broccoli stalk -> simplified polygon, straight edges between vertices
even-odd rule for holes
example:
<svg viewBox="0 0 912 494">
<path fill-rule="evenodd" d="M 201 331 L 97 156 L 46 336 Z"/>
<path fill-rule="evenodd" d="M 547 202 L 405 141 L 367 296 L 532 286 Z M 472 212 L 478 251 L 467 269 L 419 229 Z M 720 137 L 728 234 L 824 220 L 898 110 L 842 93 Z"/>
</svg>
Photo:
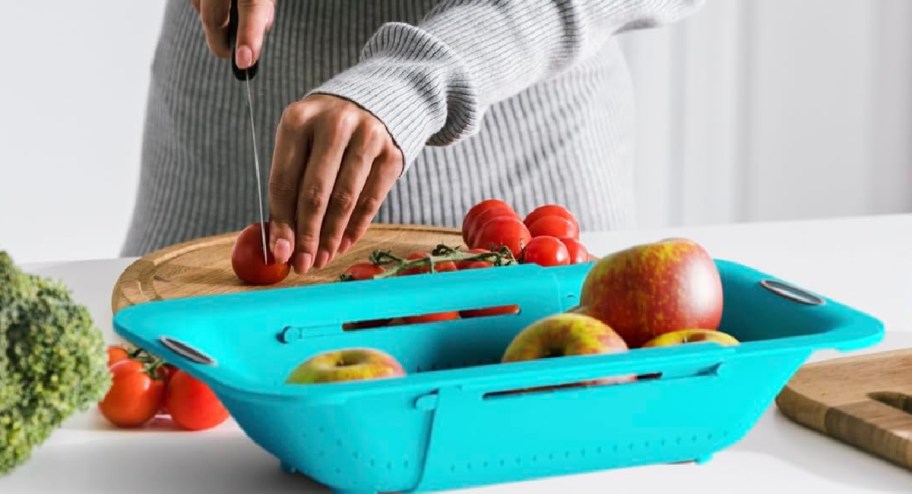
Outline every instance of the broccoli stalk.
<svg viewBox="0 0 912 494">
<path fill-rule="evenodd" d="M 30 458 L 32 448 L 42 444 L 62 422 L 76 412 L 84 410 L 103 399 L 110 385 L 110 374 L 107 369 L 106 350 L 101 333 L 94 325 L 87 310 L 73 301 L 68 289 L 62 283 L 21 272 L 5 252 L 0 251 L 0 476 L 10 472 Z"/>
</svg>

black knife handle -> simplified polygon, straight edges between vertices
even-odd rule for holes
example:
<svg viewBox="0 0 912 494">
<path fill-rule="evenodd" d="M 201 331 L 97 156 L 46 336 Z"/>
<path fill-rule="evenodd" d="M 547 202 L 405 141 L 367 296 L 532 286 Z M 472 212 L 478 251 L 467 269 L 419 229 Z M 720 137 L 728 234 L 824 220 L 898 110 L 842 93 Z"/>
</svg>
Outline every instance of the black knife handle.
<svg viewBox="0 0 912 494">
<path fill-rule="evenodd" d="M 245 75 L 245 70 L 238 67 L 236 61 L 236 46 L 237 32 L 239 23 L 238 16 L 238 0 L 231 0 L 229 19 L 229 42 L 232 49 L 231 62 L 232 70 L 234 75 L 238 80 L 242 81 L 246 80 L 247 76 L 252 79 L 256 76 L 259 63 L 258 59 L 252 66 L 248 68 Z"/>
</svg>

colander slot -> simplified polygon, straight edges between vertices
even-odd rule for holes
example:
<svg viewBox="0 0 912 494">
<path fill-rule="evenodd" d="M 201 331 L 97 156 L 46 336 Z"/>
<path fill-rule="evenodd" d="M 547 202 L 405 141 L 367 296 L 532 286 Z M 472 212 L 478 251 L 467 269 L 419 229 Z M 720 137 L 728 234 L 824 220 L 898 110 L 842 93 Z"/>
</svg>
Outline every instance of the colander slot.
<svg viewBox="0 0 912 494">
<path fill-rule="evenodd" d="M 513 317 L 518 316 L 522 313 L 520 305 L 499 305 L 449 311 L 416 313 L 388 318 L 351 321 L 342 324 L 342 330 L 347 331 L 356 331 L 422 324 L 460 319 L 464 319 L 500 317 Z"/>
<path fill-rule="evenodd" d="M 718 375 L 719 365 L 716 365 L 688 372 L 647 372 L 634 375 L 628 373 L 609 376 L 583 381 L 563 382 L 548 385 L 531 387 L 516 387 L 509 389 L 486 392 L 482 395 L 484 400 L 495 399 L 515 398 L 532 394 L 553 393 L 575 391 L 585 391 L 607 387 L 639 384 L 661 380 L 666 381 L 673 381 L 689 379 L 701 379 L 712 378 Z"/>
<path fill-rule="evenodd" d="M 490 392 L 484 394 L 483 399 L 492 399 L 525 395 L 558 392 L 572 390 L 580 390 L 610 386 L 615 386 L 633 383 L 641 381 L 645 379 L 651 380 L 661 378 L 662 373 L 651 373 L 644 376 L 623 375 L 615 376 L 611 376 L 593 381 L 589 381 L 557 384 L 527 388 L 521 388 Z"/>
</svg>

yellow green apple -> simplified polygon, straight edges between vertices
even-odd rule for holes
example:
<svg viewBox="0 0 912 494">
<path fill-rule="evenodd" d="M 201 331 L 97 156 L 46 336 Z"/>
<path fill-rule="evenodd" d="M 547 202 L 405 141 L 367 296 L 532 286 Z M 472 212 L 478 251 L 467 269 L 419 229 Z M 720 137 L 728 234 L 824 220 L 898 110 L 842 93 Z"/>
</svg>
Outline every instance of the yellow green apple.
<svg viewBox="0 0 912 494">
<path fill-rule="evenodd" d="M 628 347 L 622 338 L 610 327 L 601 321 L 588 315 L 567 312 L 550 316 L 536 321 L 519 332 L 510 343 L 502 357 L 502 363 L 526 361 L 567 356 L 610 354 L 627 351 Z M 609 384 L 634 380 L 636 376 L 614 376 L 573 385 Z"/>
<path fill-rule="evenodd" d="M 399 362 L 392 356 L 382 351 L 368 348 L 350 348 L 322 353 L 312 357 L 297 366 L 286 379 L 286 383 L 293 384 L 307 384 L 390 378 L 404 376 L 405 372 Z"/>
<path fill-rule="evenodd" d="M 726 346 L 731 346 L 738 345 L 739 341 L 731 335 L 717 330 L 697 329 L 684 329 L 663 334 L 654 338 L 643 345 L 644 348 L 651 347 L 661 347 L 700 342 L 714 342 Z"/>
</svg>

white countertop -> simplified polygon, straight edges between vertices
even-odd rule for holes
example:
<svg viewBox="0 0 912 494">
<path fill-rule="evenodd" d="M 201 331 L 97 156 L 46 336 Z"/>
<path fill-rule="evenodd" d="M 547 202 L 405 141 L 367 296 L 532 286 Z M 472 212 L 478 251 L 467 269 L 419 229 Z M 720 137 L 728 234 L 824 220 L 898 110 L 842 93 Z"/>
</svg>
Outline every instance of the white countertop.
<svg viewBox="0 0 912 494">
<path fill-rule="evenodd" d="M 10 475 L 0 478 L 0 494 L 48 492 L 89 493 L 113 492 L 122 493 L 329 492 L 304 478 L 280 473 L 276 460 L 252 443 L 232 421 L 210 431 L 191 433 L 152 428 L 136 432 L 110 428 L 94 409 L 69 421 L 35 452 L 31 460 Z M 594 253 L 600 255 L 634 244 L 675 235 L 697 239 L 715 257 L 739 261 L 872 314 L 884 322 L 888 331 L 884 342 L 863 352 L 912 347 L 912 214 L 780 223 L 748 224 L 667 230 L 588 234 L 582 239 Z M 522 492 L 623 493 L 637 492 L 712 493 L 785 493 L 818 490 L 830 494 L 884 492 L 912 492 L 912 473 L 792 423 L 772 405 L 756 426 L 741 442 L 719 453 L 709 463 L 647 466 L 460 491 L 484 493 Z M 77 300 L 87 306 L 109 341 L 117 340 L 111 329 L 110 291 L 118 275 L 133 260 L 118 259 L 29 265 L 29 271 L 62 279 L 71 287 Z M 811 360 L 843 356 L 835 352 L 816 353 Z"/>
</svg>

